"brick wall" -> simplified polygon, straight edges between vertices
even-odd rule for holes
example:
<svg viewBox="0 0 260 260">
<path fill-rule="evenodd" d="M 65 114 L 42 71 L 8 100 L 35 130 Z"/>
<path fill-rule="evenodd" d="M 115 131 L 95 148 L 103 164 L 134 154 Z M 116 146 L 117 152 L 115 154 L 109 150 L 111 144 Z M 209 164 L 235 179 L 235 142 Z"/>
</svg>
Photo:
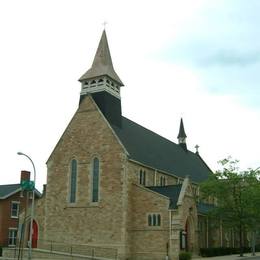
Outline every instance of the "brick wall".
<svg viewBox="0 0 260 260">
<path fill-rule="evenodd" d="M 9 228 L 17 228 L 18 230 L 18 218 L 11 218 L 11 205 L 12 201 L 20 202 L 20 212 L 25 208 L 26 202 L 26 195 L 25 193 L 23 197 L 20 197 L 20 192 L 17 192 L 17 193 L 4 200 L 0 200 L 0 245 L 3 246 L 8 246 L 8 238 Z"/>
</svg>

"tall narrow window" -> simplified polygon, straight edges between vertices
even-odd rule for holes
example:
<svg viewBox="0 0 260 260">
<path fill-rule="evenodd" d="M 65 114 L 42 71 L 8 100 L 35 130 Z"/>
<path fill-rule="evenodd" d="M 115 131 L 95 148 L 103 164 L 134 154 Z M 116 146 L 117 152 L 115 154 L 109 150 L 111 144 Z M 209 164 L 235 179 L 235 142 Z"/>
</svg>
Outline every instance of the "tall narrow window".
<svg viewBox="0 0 260 260">
<path fill-rule="evenodd" d="M 70 195 L 69 202 L 71 203 L 75 203 L 76 201 L 76 196 L 77 180 L 77 162 L 74 158 L 71 162 L 71 167 L 70 171 L 71 169 L 70 176 Z"/>
<path fill-rule="evenodd" d="M 9 228 L 8 237 L 8 245 L 10 246 L 14 246 L 16 245 L 17 233 L 17 228 Z"/>
<path fill-rule="evenodd" d="M 93 163 L 92 180 L 92 202 L 98 202 L 99 198 L 99 160 L 98 158 L 94 158 Z"/>
<path fill-rule="evenodd" d="M 19 216 L 19 202 L 13 201 L 11 203 L 11 218 L 18 218 Z"/>
<path fill-rule="evenodd" d="M 140 170 L 139 175 L 139 184 L 144 185 L 146 185 L 146 172 L 144 170 Z"/>
<path fill-rule="evenodd" d="M 160 179 L 160 186 L 165 186 L 166 184 L 166 180 L 165 176 L 161 176 Z"/>
</svg>

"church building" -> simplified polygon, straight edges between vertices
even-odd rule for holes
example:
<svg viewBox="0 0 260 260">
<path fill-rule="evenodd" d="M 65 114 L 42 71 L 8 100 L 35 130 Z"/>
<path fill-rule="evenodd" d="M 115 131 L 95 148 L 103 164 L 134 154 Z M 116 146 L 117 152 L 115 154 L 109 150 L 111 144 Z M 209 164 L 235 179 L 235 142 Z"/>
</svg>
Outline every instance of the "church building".
<svg viewBox="0 0 260 260">
<path fill-rule="evenodd" d="M 116 259 L 108 255 L 113 251 L 120 260 L 148 259 L 159 260 L 166 259 L 177 260 L 180 251 L 190 251 L 197 254 L 200 247 L 207 247 L 211 243 L 205 216 L 206 206 L 198 203 L 198 184 L 207 179 L 212 172 L 197 152 L 188 151 L 183 120 L 181 118 L 179 131 L 176 135 L 178 139 L 177 144 L 159 135 L 123 116 L 121 110 L 121 89 L 124 85 L 114 69 L 111 57 L 106 34 L 104 29 L 91 68 L 80 77 L 81 89 L 78 108 L 47 161 L 47 185 L 42 198 L 38 200 L 36 207 L 35 220 L 38 226 L 38 245 L 39 249 L 47 240 L 67 245 L 73 244 L 87 248 L 95 248 L 95 252 L 103 252 L 106 258 Z"/>
</svg>

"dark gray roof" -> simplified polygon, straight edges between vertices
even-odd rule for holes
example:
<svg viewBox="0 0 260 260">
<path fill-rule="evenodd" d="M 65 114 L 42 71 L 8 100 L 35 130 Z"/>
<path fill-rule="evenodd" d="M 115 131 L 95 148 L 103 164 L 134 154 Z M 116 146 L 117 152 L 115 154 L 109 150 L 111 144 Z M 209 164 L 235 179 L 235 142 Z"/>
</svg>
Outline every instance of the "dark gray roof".
<svg viewBox="0 0 260 260">
<path fill-rule="evenodd" d="M 0 199 L 3 198 L 5 198 L 17 191 L 19 188 L 20 190 L 20 184 L 8 184 L 6 185 L 0 185 Z"/>
<path fill-rule="evenodd" d="M 20 184 L 8 184 L 4 185 L 0 185 L 0 199 L 4 199 L 12 195 L 21 190 L 21 188 Z M 35 188 L 35 193 L 36 197 L 40 197 L 41 195 L 41 193 L 36 189 Z"/>
<path fill-rule="evenodd" d="M 122 117 L 122 128 L 112 125 L 111 125 L 120 140 L 128 152 L 129 154 L 129 158 L 156 169 L 184 178 L 188 175 L 193 182 L 200 182 L 208 178 L 211 171 L 200 156 L 190 151 L 186 151 L 180 146 L 159 135 L 124 117 Z"/>
<path fill-rule="evenodd" d="M 200 202 L 197 204 L 197 207 L 198 213 L 203 214 L 208 214 L 214 207 L 214 205 L 213 204 L 209 204 Z"/>
<path fill-rule="evenodd" d="M 146 187 L 149 189 L 153 191 L 161 194 L 169 198 L 170 198 L 170 203 L 169 208 L 172 209 L 177 209 L 177 203 L 181 189 L 182 185 L 180 184 L 176 185 L 172 185 L 162 186 L 158 186 Z"/>
</svg>

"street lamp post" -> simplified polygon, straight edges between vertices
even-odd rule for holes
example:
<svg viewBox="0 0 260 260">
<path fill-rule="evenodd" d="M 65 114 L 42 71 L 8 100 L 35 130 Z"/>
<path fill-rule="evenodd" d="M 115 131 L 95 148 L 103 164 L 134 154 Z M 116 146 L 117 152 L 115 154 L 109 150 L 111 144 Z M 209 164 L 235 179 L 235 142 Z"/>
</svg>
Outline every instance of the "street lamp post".
<svg viewBox="0 0 260 260">
<path fill-rule="evenodd" d="M 34 205 L 35 191 L 35 187 L 33 187 L 32 192 L 32 196 L 31 211 L 30 228 L 29 245 L 29 250 L 28 259 L 32 259 L 32 243 L 33 227 L 34 211 Z M 31 158 L 27 155 L 21 152 L 16 153 L 19 155 L 22 155 L 28 158 L 32 164 L 34 173 L 34 184 L 35 186 L 36 176 L 36 171 L 35 166 Z"/>
</svg>

